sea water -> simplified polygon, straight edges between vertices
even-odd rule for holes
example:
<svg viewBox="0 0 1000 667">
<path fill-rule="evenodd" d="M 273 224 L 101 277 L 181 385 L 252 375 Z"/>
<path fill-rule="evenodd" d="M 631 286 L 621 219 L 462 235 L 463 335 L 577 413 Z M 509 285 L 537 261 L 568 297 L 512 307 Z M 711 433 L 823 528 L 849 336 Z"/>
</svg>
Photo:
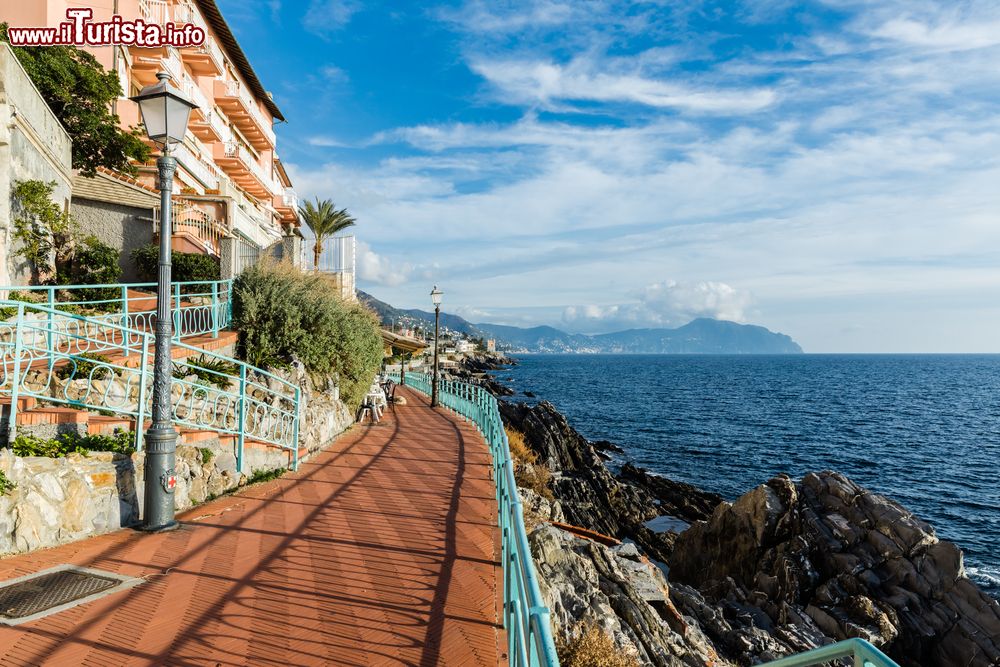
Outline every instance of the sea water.
<svg viewBox="0 0 1000 667">
<path fill-rule="evenodd" d="M 781 472 L 797 477 L 807 472 L 830 469 L 842 472 L 864 487 L 894 499 L 934 526 L 939 537 L 955 542 L 965 551 L 967 574 L 995 597 L 1000 597 L 1000 481 L 1000 355 L 795 355 L 773 356 L 631 355 L 524 355 L 513 368 L 495 374 L 521 393 L 529 391 L 553 403 L 586 438 L 614 441 L 626 450 L 625 458 L 653 472 L 690 483 L 732 499 Z"/>
</svg>

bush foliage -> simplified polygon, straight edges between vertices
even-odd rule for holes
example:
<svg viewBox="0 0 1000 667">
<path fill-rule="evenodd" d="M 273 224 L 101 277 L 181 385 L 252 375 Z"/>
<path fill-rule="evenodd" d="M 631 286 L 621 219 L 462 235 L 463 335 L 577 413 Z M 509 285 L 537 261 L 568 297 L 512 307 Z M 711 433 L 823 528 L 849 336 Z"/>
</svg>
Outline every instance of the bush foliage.
<svg viewBox="0 0 1000 667">
<path fill-rule="evenodd" d="M 220 279 L 220 266 L 217 259 L 205 254 L 173 251 L 171 257 L 171 279 L 175 282 L 204 281 L 216 281 Z M 142 281 L 153 282 L 157 280 L 158 273 L 159 247 L 155 244 L 150 244 L 134 249 L 131 256 L 138 273 Z M 196 291 L 203 291 L 199 288 L 192 288 Z"/>
<path fill-rule="evenodd" d="M 18 456 L 34 456 L 58 458 L 74 452 L 84 454 L 94 451 L 114 452 L 129 455 L 134 452 L 135 433 L 126 431 L 118 431 L 111 435 L 80 435 L 74 432 L 63 433 L 49 440 L 28 434 L 17 435 L 12 446 L 13 453 Z"/>
<path fill-rule="evenodd" d="M 102 242 L 94 236 L 88 236 L 76 247 L 67 270 L 57 273 L 57 283 L 65 285 L 75 284 L 84 285 L 114 285 L 120 282 L 122 271 L 119 262 L 119 252 L 114 248 Z M 118 310 L 121 293 L 120 287 L 104 287 L 79 290 L 76 294 L 81 301 L 115 301 L 108 306 Z"/>
<path fill-rule="evenodd" d="M 72 166 L 86 176 L 92 176 L 99 166 L 134 174 L 136 169 L 131 160 L 142 163 L 149 159 L 152 150 L 143 142 L 140 128 L 121 129 L 119 116 L 111 112 L 112 102 L 124 94 L 117 73 L 104 69 L 94 55 L 72 46 L 40 46 L 36 47 L 17 47 L 12 50 L 47 104 L 72 138 Z M 0 42 L 7 42 L 7 23 L 0 23 Z"/>
<path fill-rule="evenodd" d="M 381 335 L 376 316 L 359 304 L 342 300 L 329 277 L 321 274 L 305 274 L 286 264 L 261 263 L 247 270 L 235 281 L 233 291 L 233 328 L 239 332 L 239 350 L 249 364 L 261 367 L 286 367 L 294 359 L 299 360 L 310 374 L 318 378 L 338 377 L 342 400 L 354 410 L 358 407 L 381 363 L 383 351 Z"/>
</svg>

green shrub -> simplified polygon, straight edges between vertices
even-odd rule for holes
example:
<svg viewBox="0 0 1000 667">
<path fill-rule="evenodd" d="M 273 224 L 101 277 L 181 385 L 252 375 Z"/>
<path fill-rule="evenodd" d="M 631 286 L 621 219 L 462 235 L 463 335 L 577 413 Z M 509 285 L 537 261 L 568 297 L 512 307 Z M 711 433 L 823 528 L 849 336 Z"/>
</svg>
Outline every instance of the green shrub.
<svg viewBox="0 0 1000 667">
<path fill-rule="evenodd" d="M 116 374 L 114 370 L 99 364 L 108 364 L 111 360 L 106 356 L 96 353 L 88 352 L 70 356 L 68 364 L 59 368 L 55 374 L 61 379 L 67 379 L 71 377 L 75 379 L 90 378 L 91 372 L 97 369 L 93 375 L 93 379 L 104 379 Z"/>
<path fill-rule="evenodd" d="M 220 265 L 217 259 L 209 255 L 197 253 L 188 253 L 173 251 L 171 255 L 171 279 L 175 282 L 206 281 L 216 281 L 220 279 Z M 156 282 L 158 275 L 159 249 L 156 244 L 149 244 L 133 250 L 131 256 L 141 280 L 148 282 Z M 194 291 L 202 291 L 198 286 L 189 286 L 184 288 L 185 294 Z"/>
<path fill-rule="evenodd" d="M 67 270 L 60 271 L 57 277 L 58 284 L 96 285 L 101 284 L 112 285 L 120 282 L 122 273 L 119 263 L 119 253 L 115 248 L 103 243 L 94 236 L 88 236 L 76 247 Z M 82 289 L 75 291 L 73 295 L 82 301 L 113 301 L 108 304 L 95 304 L 98 310 L 118 310 L 120 306 L 121 288 L 115 287 Z"/>
<path fill-rule="evenodd" d="M 129 455 L 134 452 L 135 433 L 126 431 L 118 431 L 112 435 L 80 435 L 74 432 L 64 433 L 50 439 L 45 439 L 29 434 L 23 434 L 16 437 L 12 447 L 13 453 L 18 456 L 34 456 L 59 458 L 73 452 L 84 454 L 97 451 L 112 452 Z"/>
<path fill-rule="evenodd" d="M 209 463 L 213 459 L 215 455 L 211 449 L 207 448 L 200 448 L 199 450 L 202 464 L 205 465 Z"/>
<path fill-rule="evenodd" d="M 9 479 L 3 471 L 0 471 L 0 495 L 4 495 L 8 494 L 12 490 L 16 489 L 17 485 Z"/>
<path fill-rule="evenodd" d="M 277 265 L 265 262 L 248 269 L 233 284 L 233 328 L 239 332 L 239 350 L 244 359 L 252 365 L 264 367 L 287 367 L 293 359 L 300 360 L 308 372 L 317 378 L 338 377 L 342 400 L 354 410 L 359 405 L 382 361 L 383 347 L 377 317 L 359 304 L 342 300 L 329 277 L 321 274 L 305 274 L 285 264 Z"/>
<path fill-rule="evenodd" d="M 216 386 L 221 389 L 227 389 L 233 377 L 237 377 L 239 373 L 238 366 L 234 363 L 200 354 L 196 359 L 187 359 L 183 363 L 175 364 L 173 374 L 174 378 L 183 378 L 189 375 L 195 375 L 204 383 Z"/>
<path fill-rule="evenodd" d="M 26 303 L 44 303 L 45 299 L 37 294 L 30 292 L 9 291 L 7 298 L 8 301 L 18 301 Z M 0 321 L 9 319 L 17 313 L 17 305 L 0 307 Z"/>
</svg>

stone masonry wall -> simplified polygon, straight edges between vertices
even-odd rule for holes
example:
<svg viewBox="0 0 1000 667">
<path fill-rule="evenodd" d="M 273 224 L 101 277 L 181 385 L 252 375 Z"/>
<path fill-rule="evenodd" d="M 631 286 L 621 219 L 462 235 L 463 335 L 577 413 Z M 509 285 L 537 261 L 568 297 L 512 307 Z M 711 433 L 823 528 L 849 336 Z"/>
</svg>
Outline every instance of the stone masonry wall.
<svg viewBox="0 0 1000 667">
<path fill-rule="evenodd" d="M 24 552 L 77 540 L 137 524 L 142 513 L 144 454 L 137 453 L 130 456 L 101 452 L 84 455 L 74 453 L 62 458 L 17 457 L 7 448 L 0 451 L 0 471 L 17 487 L 0 497 L 0 555 Z M 234 445 L 221 445 L 217 437 L 198 442 L 195 446 L 178 446 L 175 467 L 178 483 L 174 493 L 176 510 L 182 511 L 244 485 L 255 472 L 284 468 L 290 465 L 290 452 L 278 449 L 250 446 L 245 448 L 242 469 L 238 469 Z M 336 387 L 314 390 L 305 375 L 293 371 L 288 374 L 306 385 L 303 389 L 301 443 L 310 454 L 324 447 L 354 422 L 350 411 L 336 396 Z"/>
</svg>

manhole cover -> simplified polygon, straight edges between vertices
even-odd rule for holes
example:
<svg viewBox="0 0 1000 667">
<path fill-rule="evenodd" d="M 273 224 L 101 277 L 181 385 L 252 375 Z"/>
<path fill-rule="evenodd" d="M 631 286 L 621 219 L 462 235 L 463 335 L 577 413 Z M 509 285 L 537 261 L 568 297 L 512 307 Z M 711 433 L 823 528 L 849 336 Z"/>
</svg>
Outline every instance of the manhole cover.
<svg viewBox="0 0 1000 667">
<path fill-rule="evenodd" d="M 110 573 L 71 566 L 61 566 L 16 579 L 0 583 L 0 623 L 14 625 L 46 616 L 138 584 L 143 580 Z"/>
</svg>

